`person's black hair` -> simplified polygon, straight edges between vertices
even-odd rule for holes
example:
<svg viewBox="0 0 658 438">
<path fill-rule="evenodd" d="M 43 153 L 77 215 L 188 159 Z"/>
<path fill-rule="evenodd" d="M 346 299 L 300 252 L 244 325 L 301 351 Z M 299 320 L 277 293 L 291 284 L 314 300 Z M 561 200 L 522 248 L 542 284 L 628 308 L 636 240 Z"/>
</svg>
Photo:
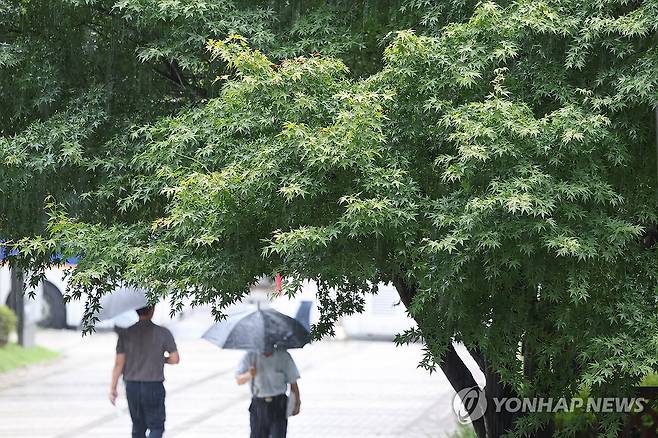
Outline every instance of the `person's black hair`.
<svg viewBox="0 0 658 438">
<path fill-rule="evenodd" d="M 154 306 L 147 306 L 136 310 L 136 311 L 139 316 L 145 316 L 149 314 L 152 310 Z"/>
</svg>

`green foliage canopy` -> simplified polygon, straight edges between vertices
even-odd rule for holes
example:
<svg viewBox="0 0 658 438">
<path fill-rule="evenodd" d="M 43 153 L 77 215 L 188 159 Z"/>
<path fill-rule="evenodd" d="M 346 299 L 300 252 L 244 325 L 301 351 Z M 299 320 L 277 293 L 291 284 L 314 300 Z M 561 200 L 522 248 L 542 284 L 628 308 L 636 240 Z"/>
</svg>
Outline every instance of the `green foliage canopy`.
<svg viewBox="0 0 658 438">
<path fill-rule="evenodd" d="M 351 59 L 354 73 L 361 75 L 374 70 L 381 64 L 381 40 L 391 28 L 396 28 L 397 7 L 390 1 L 346 1 L 200 0 L 145 1 L 141 0 L 5 0 L 0 5 L 0 174 L 0 236 L 6 239 L 42 233 L 44 227 L 43 202 L 47 195 L 54 195 L 70 209 L 90 220 L 104 217 L 115 211 L 111 203 L 88 202 L 84 194 L 101 184 L 106 175 L 132 159 L 134 143 L 126 138 L 132 127 L 142 126 L 196 105 L 203 105 L 221 89 L 223 83 L 215 81 L 228 66 L 212 57 L 205 47 L 209 38 L 239 33 L 249 38 L 251 44 L 277 60 L 317 52 Z M 411 21 L 416 13 L 402 15 L 400 20 Z"/>
<path fill-rule="evenodd" d="M 380 282 L 394 282 L 419 328 L 401 337 L 401 341 L 423 338 L 429 350 L 424 364 L 432 369 L 452 340 L 463 341 L 472 352 L 480 352 L 501 379 L 521 395 L 571 396 L 588 387 L 594 395 L 627 393 L 642 377 L 658 369 L 658 258 L 646 233 L 657 220 L 653 107 L 658 98 L 658 58 L 655 34 L 658 29 L 658 1 L 514 1 L 471 6 L 451 3 L 437 11 L 420 2 L 407 2 L 423 32 L 397 32 L 378 61 L 355 74 L 337 57 L 317 55 L 278 60 L 313 46 L 297 41 L 292 49 L 254 37 L 258 51 L 237 35 L 207 43 L 207 55 L 199 55 L 193 39 L 179 62 L 192 72 L 204 71 L 205 98 L 189 88 L 164 106 L 156 93 L 143 123 L 117 123 L 100 156 L 82 157 L 102 172 L 81 198 L 95 207 L 74 209 L 60 198 L 52 205 L 47 237 L 22 242 L 23 254 L 44 256 L 55 251 L 85 255 L 71 277 L 73 296 L 90 293 L 87 304 L 93 310 L 101 293 L 123 280 L 148 287 L 156 297 L 167 295 L 176 309 L 189 297 L 196 304 L 212 304 L 218 317 L 222 308 L 242 297 L 260 274 L 284 273 L 290 294 L 304 278 L 317 280 L 323 313 L 316 334 L 328 333 L 339 315 L 361 310 L 364 295 Z M 3 152 L 28 143 L 54 116 L 5 140 Z M 517 434 L 535 430 L 550 418 L 537 416 L 519 419 Z M 143 69 L 168 44 L 159 38 L 135 65 Z M 621 419 L 610 414 L 597 425 L 601 432 L 614 437 Z M 149 15 L 130 1 L 118 9 L 136 19 Z M 338 36 L 336 53 L 349 60 L 356 52 Z M 79 159 L 80 153 L 53 153 L 62 166 Z M 172 20 L 184 18 L 182 3 L 172 1 Z M 3 155 L 4 169 L 21 160 L 23 154 Z M 37 163 L 45 155 L 38 149 L 25 163 Z M 70 148 L 51 132 L 53 147 Z M 70 111 L 86 111 L 95 106 L 75 104 Z M 74 123 L 78 117 L 64 116 L 61 123 Z M 97 118 L 109 117 L 99 108 Z"/>
</svg>

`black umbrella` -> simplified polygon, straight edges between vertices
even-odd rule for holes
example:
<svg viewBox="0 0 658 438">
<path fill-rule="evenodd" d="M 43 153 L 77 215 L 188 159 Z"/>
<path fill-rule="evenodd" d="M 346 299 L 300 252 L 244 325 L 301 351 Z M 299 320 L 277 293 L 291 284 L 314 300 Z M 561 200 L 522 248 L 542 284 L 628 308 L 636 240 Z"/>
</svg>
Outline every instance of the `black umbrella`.
<svg viewBox="0 0 658 438">
<path fill-rule="evenodd" d="M 265 309 L 258 309 L 230 316 L 225 320 L 215 324 L 209 328 L 202 337 L 224 349 L 236 349 L 263 352 L 270 352 L 276 349 L 286 349 L 301 348 L 310 341 L 309 333 L 300 322 L 271 308 Z"/>
</svg>

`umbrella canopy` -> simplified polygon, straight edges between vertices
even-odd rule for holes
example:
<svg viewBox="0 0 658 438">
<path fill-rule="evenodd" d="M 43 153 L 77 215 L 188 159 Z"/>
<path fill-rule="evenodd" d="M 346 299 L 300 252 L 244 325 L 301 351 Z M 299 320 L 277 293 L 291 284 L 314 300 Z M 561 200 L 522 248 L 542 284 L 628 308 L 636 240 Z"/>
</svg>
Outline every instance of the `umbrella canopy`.
<svg viewBox="0 0 658 438">
<path fill-rule="evenodd" d="M 103 296 L 100 301 L 101 308 L 95 316 L 101 321 L 111 319 L 126 312 L 136 310 L 148 306 L 148 303 L 144 289 L 128 287 L 121 287 L 108 294 Z"/>
<path fill-rule="evenodd" d="M 225 320 L 215 324 L 209 328 L 202 337 L 224 349 L 236 349 L 263 352 L 269 352 L 275 349 L 286 349 L 301 348 L 310 341 L 310 334 L 300 322 L 273 309 L 263 309 L 259 309 L 230 316 Z"/>
</svg>

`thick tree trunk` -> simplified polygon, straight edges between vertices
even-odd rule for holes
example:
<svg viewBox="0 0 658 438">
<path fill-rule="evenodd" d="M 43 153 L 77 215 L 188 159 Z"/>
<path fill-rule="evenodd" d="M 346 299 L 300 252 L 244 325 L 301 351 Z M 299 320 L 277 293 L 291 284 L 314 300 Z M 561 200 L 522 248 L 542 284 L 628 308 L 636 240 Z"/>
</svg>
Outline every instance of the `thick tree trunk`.
<svg viewBox="0 0 658 438">
<path fill-rule="evenodd" d="M 502 382 L 500 376 L 494 369 L 480 350 L 476 349 L 469 352 L 485 376 L 486 380 L 485 393 L 488 408 L 482 418 L 474 420 L 472 424 L 478 438 L 499 438 L 512 429 L 515 421 L 519 418 L 519 414 L 507 412 L 496 412 L 494 399 L 518 397 L 515 391 L 508 385 Z M 440 367 L 455 391 L 459 394 L 461 390 L 478 386 L 473 376 L 458 354 L 453 344 L 449 344 L 440 360 Z M 403 303 L 409 308 L 416 293 L 416 287 L 399 277 L 395 277 L 393 281 Z M 554 435 L 554 424 L 550 423 L 543 429 L 535 433 L 531 438 L 548 438 Z M 527 357 L 525 373 L 534 374 L 535 364 L 531 357 Z M 422 331 L 422 320 L 417 322 Z M 529 356 L 533 356 L 531 352 L 527 352 Z"/>
<path fill-rule="evenodd" d="M 441 362 L 441 369 L 448 379 L 453 389 L 457 392 L 467 388 L 478 387 L 478 385 L 471 373 L 457 353 L 452 343 L 447 348 Z M 474 429 L 479 438 L 484 438 L 488 437 L 485 420 L 486 412 L 485 417 L 476 419 L 472 423 Z"/>
<path fill-rule="evenodd" d="M 494 371 L 491 367 L 487 366 L 485 374 L 486 378 L 486 386 L 485 391 L 487 399 L 488 408 L 485 414 L 485 419 L 487 438 L 498 438 L 512 430 L 515 421 L 519 419 L 523 414 L 506 412 L 503 408 L 502 412 L 496 412 L 494 398 L 500 399 L 505 398 L 514 398 L 520 396 L 509 386 L 502 382 L 498 373 Z M 529 436 L 529 438 L 548 438 L 552 437 L 555 431 L 553 422 L 549 422 L 540 430 Z"/>
<path fill-rule="evenodd" d="M 442 358 L 440 366 L 454 390 L 458 393 L 462 390 L 467 388 L 478 387 L 477 383 L 473 377 L 470 371 L 459 356 L 455 349 L 453 344 L 449 344 Z M 393 282 L 400 296 L 401 300 L 408 309 L 416 293 L 416 287 L 408 284 L 405 280 L 399 277 L 394 277 Z M 483 418 L 475 419 L 472 424 L 478 438 L 487 438 L 486 425 Z M 417 322 L 422 330 L 422 320 Z"/>
<path fill-rule="evenodd" d="M 500 412 L 496 412 L 494 399 L 499 399 L 517 397 L 517 395 L 510 386 L 502 382 L 499 374 L 487 363 L 485 357 L 485 367 L 484 372 L 486 379 L 485 395 L 486 394 L 488 408 L 485 414 L 485 420 L 487 435 L 488 438 L 497 438 L 502 436 L 511 430 L 518 415 L 514 413 L 506 412 L 504 409 Z"/>
</svg>

